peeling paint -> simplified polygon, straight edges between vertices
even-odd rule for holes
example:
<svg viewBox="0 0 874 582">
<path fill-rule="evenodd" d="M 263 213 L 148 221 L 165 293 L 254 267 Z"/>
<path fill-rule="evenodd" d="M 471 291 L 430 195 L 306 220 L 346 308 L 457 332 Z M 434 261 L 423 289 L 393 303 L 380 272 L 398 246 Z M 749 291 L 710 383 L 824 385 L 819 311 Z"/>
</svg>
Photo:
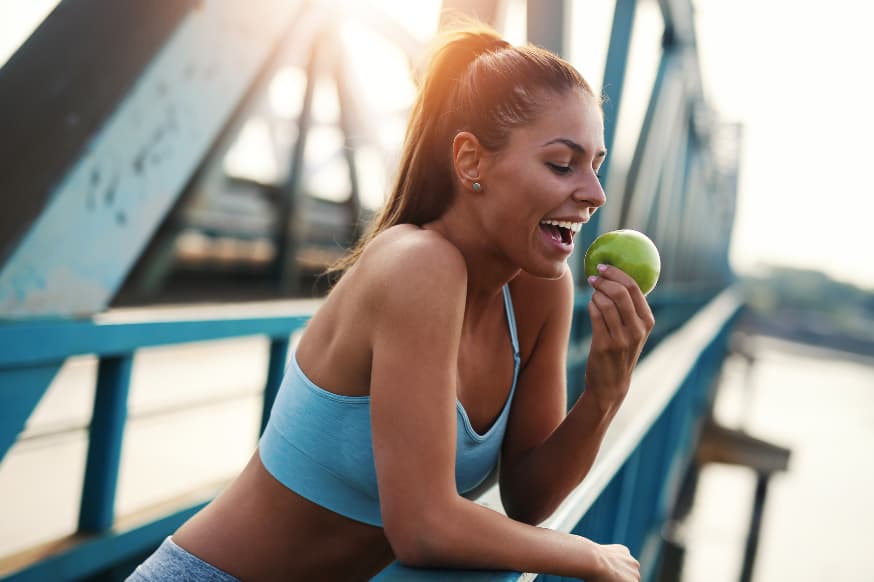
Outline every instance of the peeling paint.
<svg viewBox="0 0 874 582">
<path fill-rule="evenodd" d="M 85 153 L 52 193 L 49 202 L 0 272 L 0 317 L 95 314 L 105 308 L 209 148 L 286 29 L 300 2 L 281 0 L 253 0 L 249 2 L 209 2 L 187 16 L 135 84 L 116 111 L 86 146 Z M 66 123 L 79 123 L 77 114 L 71 111 Z"/>
<path fill-rule="evenodd" d="M 19 317 L 37 314 L 45 316 L 87 316 L 93 313 L 92 305 L 106 296 L 108 289 L 90 277 L 76 272 L 68 267 L 61 267 L 42 278 L 36 278 L 16 289 L 14 294 L 0 297 L 0 312 L 5 317 Z"/>
</svg>

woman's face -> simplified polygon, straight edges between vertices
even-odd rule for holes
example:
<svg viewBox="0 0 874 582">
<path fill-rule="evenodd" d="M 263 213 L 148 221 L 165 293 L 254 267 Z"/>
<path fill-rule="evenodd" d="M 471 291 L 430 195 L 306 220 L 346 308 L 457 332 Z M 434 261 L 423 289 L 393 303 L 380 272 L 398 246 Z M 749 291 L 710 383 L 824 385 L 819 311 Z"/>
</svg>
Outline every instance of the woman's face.
<svg viewBox="0 0 874 582">
<path fill-rule="evenodd" d="M 484 188 L 482 200 L 487 209 L 482 218 L 484 226 L 509 260 L 532 275 L 550 278 L 560 277 L 567 268 L 566 261 L 574 249 L 573 237 L 606 201 L 597 173 L 606 155 L 602 115 L 593 98 L 578 91 L 562 95 L 549 95 L 544 112 L 533 123 L 513 129 L 508 145 L 497 153 L 484 159 L 482 181 Z"/>
</svg>

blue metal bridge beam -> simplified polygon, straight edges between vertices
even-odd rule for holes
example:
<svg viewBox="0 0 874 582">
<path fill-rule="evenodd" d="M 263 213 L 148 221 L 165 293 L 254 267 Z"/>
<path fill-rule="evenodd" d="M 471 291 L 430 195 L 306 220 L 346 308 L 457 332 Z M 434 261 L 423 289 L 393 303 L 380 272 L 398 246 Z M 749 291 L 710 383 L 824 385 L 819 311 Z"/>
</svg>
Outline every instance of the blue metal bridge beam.
<svg viewBox="0 0 874 582">
<path fill-rule="evenodd" d="M 606 98 L 603 106 L 604 114 L 605 145 L 608 153 L 600 169 L 602 185 L 609 196 L 609 184 L 608 180 L 611 158 L 609 154 L 615 142 L 616 127 L 622 99 L 637 0 L 616 0 L 612 26 L 602 85 L 602 95 Z M 596 212 L 584 229 L 577 235 L 575 244 L 581 249 L 586 249 L 600 233 L 601 212 Z M 583 254 L 577 252 L 577 257 Z"/>
<path fill-rule="evenodd" d="M 527 25 L 527 40 L 532 43 L 563 57 L 567 56 L 565 21 L 567 9 L 565 0 L 538 0 L 526 2 Z"/>
<path fill-rule="evenodd" d="M 691 141 L 689 111 L 680 118 L 673 140 L 677 145 L 673 161 L 665 167 L 660 187 L 661 191 L 658 207 L 651 218 L 649 230 L 660 249 L 662 260 L 662 275 L 666 281 L 674 281 L 676 253 L 681 243 L 675 222 L 676 218 L 682 215 L 685 201 L 687 169 L 690 152 L 694 145 Z"/>
<path fill-rule="evenodd" d="M 658 0 L 666 25 L 670 30 L 675 42 L 686 45 L 694 45 L 696 41 L 693 7 L 690 0 Z"/>
<path fill-rule="evenodd" d="M 5 260 L 51 199 L 52 188 L 87 148 L 93 132 L 111 116 L 120 98 L 129 91 L 144 67 L 160 49 L 162 44 L 197 3 L 193 0 L 131 0 L 121 3 L 110 0 L 74 0 L 59 3 L 27 40 L 0 70 L 0 125 L 3 129 L 3 138 L 0 142 L 0 159 L 5 163 L 0 177 L 0 190 L 4 197 L 4 212 L 0 213 L 0 265 Z"/>
<path fill-rule="evenodd" d="M 273 338 L 270 343 L 267 378 L 265 386 L 261 422 L 259 435 L 263 432 L 267 425 L 272 407 L 279 390 L 283 377 L 289 352 L 290 342 L 286 336 L 282 338 Z"/>
<path fill-rule="evenodd" d="M 89 443 L 78 528 L 81 533 L 101 532 L 110 528 L 114 520 L 115 495 L 121 457 L 123 433 L 127 417 L 127 402 L 133 358 L 131 354 L 120 356 L 101 358 L 99 365 L 93 412 L 89 433 Z"/>
<path fill-rule="evenodd" d="M 664 165 L 675 145 L 668 140 L 676 123 L 680 110 L 685 102 L 685 83 L 679 69 L 679 57 L 674 49 L 668 46 L 663 50 L 643 123 L 630 167 L 622 203 L 620 222 L 622 226 L 642 230 L 646 228 L 647 216 L 657 193 Z"/>
<path fill-rule="evenodd" d="M 20 366 L 14 363 L 5 365 L 0 360 L 0 411 L 0 463 L 15 442 L 20 432 L 24 430 L 27 421 L 62 365 L 64 359 L 60 358 L 56 361 L 41 362 Z M 0 346 L 4 346 L 4 339 L 0 332 Z"/>
<path fill-rule="evenodd" d="M 282 34 L 288 32 L 300 2 L 284 0 L 254 0 L 243 3 L 227 1 L 205 2 L 184 18 L 108 119 L 90 134 L 80 158 L 57 182 L 57 186 L 46 196 L 47 203 L 0 270 L 0 318 L 89 315 L 105 309 L 154 231 L 172 205 L 255 78 L 260 66 L 268 59 Z"/>
</svg>

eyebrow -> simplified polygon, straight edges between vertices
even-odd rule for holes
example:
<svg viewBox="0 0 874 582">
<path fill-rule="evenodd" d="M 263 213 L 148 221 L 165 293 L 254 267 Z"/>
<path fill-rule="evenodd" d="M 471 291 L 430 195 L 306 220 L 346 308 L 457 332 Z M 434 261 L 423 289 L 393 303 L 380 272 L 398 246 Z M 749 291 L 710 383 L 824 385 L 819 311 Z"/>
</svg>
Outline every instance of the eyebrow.
<svg viewBox="0 0 874 582">
<path fill-rule="evenodd" d="M 570 139 L 566 138 L 556 138 L 545 143 L 540 147 L 545 147 L 554 144 L 559 143 L 564 145 L 570 149 L 578 153 L 585 153 L 585 149 L 579 144 Z M 602 150 L 596 154 L 596 157 L 604 157 L 606 154 L 606 150 Z"/>
</svg>

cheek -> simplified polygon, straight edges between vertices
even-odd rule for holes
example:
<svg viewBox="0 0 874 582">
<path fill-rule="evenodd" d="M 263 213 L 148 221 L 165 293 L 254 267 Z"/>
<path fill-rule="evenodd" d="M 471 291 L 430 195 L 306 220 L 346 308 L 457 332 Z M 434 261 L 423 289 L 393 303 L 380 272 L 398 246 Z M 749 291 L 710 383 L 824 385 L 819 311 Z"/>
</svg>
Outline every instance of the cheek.
<svg viewBox="0 0 874 582">
<path fill-rule="evenodd" d="M 509 160 L 502 166 L 502 171 L 494 175 L 494 186 L 498 191 L 498 199 L 495 214 L 501 226 L 510 228 L 511 236 L 521 237 L 539 228 L 539 221 L 559 204 L 551 193 L 560 192 L 561 183 L 557 183 L 555 176 L 544 170 L 540 162 L 526 159 Z"/>
</svg>

